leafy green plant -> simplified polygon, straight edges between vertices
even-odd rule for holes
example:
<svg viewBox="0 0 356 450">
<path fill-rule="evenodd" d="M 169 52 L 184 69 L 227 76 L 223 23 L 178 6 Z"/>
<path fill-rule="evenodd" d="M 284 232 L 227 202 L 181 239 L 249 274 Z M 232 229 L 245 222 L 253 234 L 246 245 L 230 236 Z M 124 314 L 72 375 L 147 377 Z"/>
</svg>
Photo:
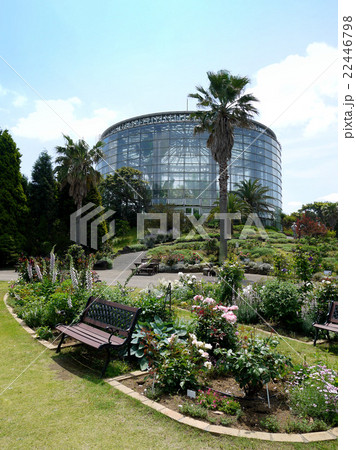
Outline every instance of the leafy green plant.
<svg viewBox="0 0 356 450">
<path fill-rule="evenodd" d="M 237 258 L 231 258 L 233 259 L 226 260 L 221 267 L 218 272 L 219 284 L 219 298 L 223 304 L 231 305 L 236 292 L 240 289 L 242 285 L 242 281 L 244 277 L 244 269 L 236 259 Z"/>
<path fill-rule="evenodd" d="M 186 402 L 180 407 L 180 411 L 182 414 L 190 416 L 194 418 L 207 419 L 208 414 L 207 409 L 204 408 L 198 405 L 191 404 L 187 402 Z"/>
<path fill-rule="evenodd" d="M 231 426 L 234 420 L 230 417 L 221 417 L 220 420 L 220 424 L 223 426 Z"/>
<path fill-rule="evenodd" d="M 281 379 L 285 374 L 288 368 L 291 364 L 290 358 L 273 351 L 278 344 L 278 340 L 269 338 L 261 339 L 247 336 L 243 336 L 240 342 L 240 346 L 237 351 L 221 349 L 217 349 L 214 353 L 222 358 L 222 364 L 225 365 L 248 396 L 252 396 L 261 390 L 263 386 L 273 379 Z"/>
<path fill-rule="evenodd" d="M 281 428 L 277 418 L 274 416 L 269 416 L 265 418 L 260 420 L 260 425 L 265 429 L 270 432 L 276 433 L 280 432 L 280 430 Z"/>
<path fill-rule="evenodd" d="M 291 381 L 289 382 L 290 390 L 290 402 L 292 410 L 295 414 L 305 418 L 311 417 L 322 420 L 327 423 L 333 425 L 337 424 L 338 384 L 337 374 L 332 370 L 323 365 L 316 365 L 314 366 L 306 366 L 298 368 L 291 374 Z"/>
<path fill-rule="evenodd" d="M 290 281 L 272 280 L 268 280 L 259 290 L 259 294 L 261 301 L 261 309 L 264 317 L 274 321 L 288 328 L 298 327 L 301 320 L 302 297 L 297 285 Z"/>
<path fill-rule="evenodd" d="M 48 326 L 44 326 L 46 327 L 39 327 L 36 331 L 37 335 L 40 339 L 47 340 L 51 339 L 53 338 L 53 334 L 51 330 Z"/>
<path fill-rule="evenodd" d="M 298 420 L 290 420 L 287 424 L 285 428 L 286 432 L 289 433 L 307 433 L 319 431 L 324 431 L 328 429 L 328 425 L 324 422 L 320 420 L 316 420 L 312 422 L 307 420 L 308 419 L 300 419 Z"/>
<path fill-rule="evenodd" d="M 195 335 L 190 335 L 187 341 L 180 340 L 176 335 L 173 335 L 167 339 L 169 345 L 159 348 L 159 355 L 153 363 L 153 368 L 151 365 L 151 372 L 155 381 L 165 392 L 174 393 L 188 389 L 192 389 L 196 390 L 201 384 L 211 366 L 209 359 L 209 355 L 205 350 L 211 347 L 207 344 L 197 341 Z"/>
<path fill-rule="evenodd" d="M 197 401 L 199 405 L 210 410 L 216 411 L 220 411 L 224 412 L 229 415 L 232 415 L 240 417 L 242 413 L 241 407 L 239 402 L 230 397 L 219 394 L 215 391 L 210 388 L 206 391 L 199 390 L 198 392 Z"/>
<path fill-rule="evenodd" d="M 195 332 L 199 340 L 209 343 L 212 347 L 212 349 L 219 348 L 236 348 L 236 332 L 237 330 L 235 324 L 237 320 L 236 316 L 233 312 L 239 308 L 235 305 L 229 307 L 216 303 L 214 299 L 198 295 L 194 297 L 195 304 L 191 307 L 196 317 L 196 321 Z"/>
<path fill-rule="evenodd" d="M 307 289 L 307 283 L 311 283 L 310 282 L 314 273 L 320 271 L 321 263 L 321 258 L 318 251 L 309 251 L 303 246 L 299 245 L 295 250 L 293 257 L 294 264 L 294 268 L 297 278 L 304 282 L 304 285 Z"/>
<path fill-rule="evenodd" d="M 158 358 L 157 352 L 162 349 L 168 344 L 167 338 L 173 334 L 181 338 L 185 338 L 187 335 L 187 331 L 183 325 L 175 327 L 172 322 L 164 322 L 160 317 L 156 316 L 152 322 L 140 322 L 136 325 L 131 342 L 131 354 L 139 360 L 140 368 L 142 370 L 148 370 L 150 361 Z"/>
</svg>

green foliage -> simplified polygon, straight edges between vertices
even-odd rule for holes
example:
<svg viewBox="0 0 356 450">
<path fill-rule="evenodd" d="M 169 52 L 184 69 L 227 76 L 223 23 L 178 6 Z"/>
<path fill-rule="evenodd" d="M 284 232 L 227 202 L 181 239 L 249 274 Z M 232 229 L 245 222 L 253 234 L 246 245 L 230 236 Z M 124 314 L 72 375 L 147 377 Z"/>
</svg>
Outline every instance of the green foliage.
<svg viewBox="0 0 356 450">
<path fill-rule="evenodd" d="M 206 408 L 199 406 L 200 405 L 191 404 L 188 402 L 184 402 L 180 409 L 180 412 L 184 415 L 190 416 L 194 418 L 203 419 L 207 419 L 208 415 Z"/>
<path fill-rule="evenodd" d="M 76 144 L 69 136 L 64 135 L 65 143 L 65 147 L 57 146 L 56 149 L 58 156 L 55 161 L 57 165 L 55 170 L 62 188 L 69 184 L 69 194 L 73 199 L 77 207 L 81 209 L 83 200 L 89 192 L 91 187 L 95 187 L 98 183 L 100 179 L 100 173 L 94 169 L 94 165 L 103 157 L 102 147 L 103 143 L 99 141 L 94 147 L 90 149 L 88 144 L 81 138 Z"/>
<path fill-rule="evenodd" d="M 143 210 L 147 210 L 150 198 L 149 185 L 143 178 L 142 172 L 131 167 L 122 167 L 116 170 L 114 174 L 108 175 L 100 184 L 100 190 L 104 206 L 115 211 L 115 218 L 119 221 L 118 225 L 122 224 L 123 220 L 128 222 L 131 226 L 135 226 L 137 222 L 137 213 L 141 213 Z"/>
<path fill-rule="evenodd" d="M 242 415 L 241 404 L 240 406 L 239 402 L 230 397 L 219 394 L 215 391 L 210 388 L 206 391 L 199 390 L 196 400 L 199 404 L 202 407 L 210 410 L 223 412 L 229 415 L 233 415 L 239 417 Z"/>
<path fill-rule="evenodd" d="M 258 323 L 260 319 L 261 307 L 261 300 L 258 291 L 258 286 L 254 285 L 248 285 L 239 292 L 237 298 L 236 303 L 238 307 L 236 314 L 238 322 L 244 324 L 253 324 Z"/>
<path fill-rule="evenodd" d="M 259 289 L 259 293 L 261 301 L 261 307 L 262 313 L 266 319 L 270 319 L 287 328 L 296 326 L 300 322 L 302 303 L 302 299 L 300 291 L 297 285 L 289 281 L 269 280 Z"/>
<path fill-rule="evenodd" d="M 45 327 L 53 328 L 59 322 L 66 324 L 71 323 L 76 316 L 81 312 L 85 305 L 88 297 L 88 293 L 81 289 L 74 290 L 69 280 L 62 283 L 51 283 L 45 280 L 44 282 L 30 283 L 17 282 L 9 291 L 15 303 L 15 309 L 19 317 L 23 319 L 28 326 L 32 328 Z"/>
<path fill-rule="evenodd" d="M 167 339 L 168 344 L 164 349 L 160 349 L 159 356 L 156 360 L 152 372 L 155 381 L 161 389 L 168 393 L 175 393 L 189 389 L 195 390 L 199 388 L 211 364 L 208 360 L 209 354 L 203 350 L 205 344 L 198 342 L 191 335 L 187 341 L 182 341 L 177 335 L 173 335 Z"/>
<path fill-rule="evenodd" d="M 20 171 L 20 161 L 21 155 L 16 145 L 8 131 L 0 129 L 0 267 L 14 264 L 19 255 L 24 248 L 26 240 L 28 212 L 27 201 L 23 188 L 23 180 Z"/>
<path fill-rule="evenodd" d="M 289 386 L 290 404 L 293 412 L 297 415 L 304 418 L 310 417 L 314 419 L 319 419 L 331 425 L 337 425 L 338 389 L 338 380 L 336 372 L 320 364 L 315 366 L 309 366 L 297 367 L 291 375 L 291 380 Z"/>
<path fill-rule="evenodd" d="M 269 432 L 276 433 L 280 432 L 280 430 L 281 428 L 277 418 L 274 416 L 269 416 L 265 418 L 260 420 L 260 425 Z"/>
<path fill-rule="evenodd" d="M 198 295 L 194 297 L 196 304 L 192 306 L 193 311 L 196 317 L 195 333 L 196 333 L 198 339 L 211 345 L 212 349 L 221 348 L 236 348 L 236 328 L 235 323 L 237 319 L 233 311 L 239 309 L 235 305 L 228 307 L 216 303 L 214 299 L 210 298 L 204 298 Z"/>
<path fill-rule="evenodd" d="M 154 360 L 160 356 L 157 353 L 158 349 L 164 348 L 164 345 L 168 343 L 167 339 L 172 335 L 178 336 L 180 338 L 185 338 L 187 335 L 187 331 L 184 326 L 176 326 L 170 321 L 166 322 L 162 321 L 159 317 L 155 317 L 153 321 L 139 322 L 136 327 L 132 339 L 131 354 L 139 360 L 140 368 L 142 370 L 147 370 L 149 366 L 154 366 Z"/>
<path fill-rule="evenodd" d="M 297 246 L 293 256 L 295 272 L 298 278 L 306 284 L 311 281 L 312 275 L 320 270 L 320 266 L 321 260 L 319 253 L 316 251 L 311 251 L 307 252 L 305 247 L 301 246 Z"/>
<path fill-rule="evenodd" d="M 327 424 L 323 421 L 319 420 L 310 421 L 306 419 L 297 420 L 290 420 L 287 424 L 285 428 L 287 433 L 308 433 L 320 431 L 325 431 L 329 428 Z"/>
<path fill-rule="evenodd" d="M 221 362 L 232 374 L 241 387 L 249 397 L 262 390 L 263 386 L 273 379 L 281 379 L 285 374 L 288 367 L 291 363 L 289 358 L 274 351 L 278 344 L 278 340 L 269 338 L 262 339 L 245 336 L 240 339 L 240 345 L 237 351 L 221 349 L 216 349 L 215 354 L 221 357 Z"/>
<path fill-rule="evenodd" d="M 45 326 L 43 327 L 39 327 L 36 331 L 37 335 L 40 339 L 47 340 L 53 339 L 53 334 L 50 328 L 51 327 Z"/>
<path fill-rule="evenodd" d="M 218 276 L 220 283 L 219 297 L 222 303 L 229 305 L 233 303 L 233 299 L 237 292 L 242 286 L 242 281 L 244 277 L 244 270 L 242 266 L 237 262 L 236 258 L 232 258 L 225 261 L 220 269 L 219 268 Z"/>
<path fill-rule="evenodd" d="M 30 254 L 41 255 L 48 254 L 53 246 L 56 238 L 54 224 L 58 214 L 57 207 L 58 186 L 54 176 L 51 159 L 46 150 L 40 154 L 33 167 L 32 172 L 32 178 L 28 188 L 29 193 L 28 198 L 28 202 L 30 210 L 29 225 L 28 243 L 27 247 Z"/>
<path fill-rule="evenodd" d="M 219 243 L 217 239 L 215 238 L 210 238 L 212 239 L 207 239 L 204 244 L 204 248 L 205 252 L 209 255 L 213 255 L 217 256 L 218 255 L 219 247 Z"/>
<path fill-rule="evenodd" d="M 281 254 L 277 254 L 274 256 L 273 265 L 274 269 L 273 274 L 275 276 L 280 280 L 284 280 L 291 277 L 292 276 L 292 272 L 291 261 L 285 256 Z"/>
</svg>

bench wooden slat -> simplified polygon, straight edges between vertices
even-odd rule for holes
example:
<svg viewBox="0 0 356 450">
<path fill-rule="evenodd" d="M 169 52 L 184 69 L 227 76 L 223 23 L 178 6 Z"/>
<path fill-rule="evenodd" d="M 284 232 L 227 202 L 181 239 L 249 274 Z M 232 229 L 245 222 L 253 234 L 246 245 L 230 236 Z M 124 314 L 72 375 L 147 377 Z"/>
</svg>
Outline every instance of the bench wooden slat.
<svg viewBox="0 0 356 450">
<path fill-rule="evenodd" d="M 328 338 L 329 336 L 329 331 L 333 332 L 338 333 L 338 303 L 337 301 L 333 301 L 330 305 L 329 309 L 325 323 L 321 324 L 316 322 L 313 325 L 315 329 L 314 347 L 316 344 L 317 339 L 318 335 L 318 330 L 323 330 L 327 332 Z"/>
</svg>

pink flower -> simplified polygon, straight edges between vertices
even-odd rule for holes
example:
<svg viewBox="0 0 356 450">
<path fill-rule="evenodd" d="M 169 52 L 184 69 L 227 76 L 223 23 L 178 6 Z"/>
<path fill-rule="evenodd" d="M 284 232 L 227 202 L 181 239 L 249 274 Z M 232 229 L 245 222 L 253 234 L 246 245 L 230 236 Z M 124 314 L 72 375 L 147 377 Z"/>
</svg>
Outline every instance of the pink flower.
<svg viewBox="0 0 356 450">
<path fill-rule="evenodd" d="M 204 299 L 203 302 L 205 304 L 214 304 L 215 302 L 215 300 L 211 298 L 208 297 Z"/>
<path fill-rule="evenodd" d="M 229 311 L 227 307 L 222 305 L 218 305 L 213 309 L 216 310 L 223 311 L 224 313 L 228 313 Z"/>
<path fill-rule="evenodd" d="M 238 306 L 237 305 L 233 305 L 229 307 L 228 310 L 233 311 L 234 310 L 238 310 Z"/>
<path fill-rule="evenodd" d="M 201 301 L 205 298 L 201 295 L 197 295 L 193 297 L 194 301 Z"/>
<path fill-rule="evenodd" d="M 237 318 L 232 312 L 228 312 L 223 314 L 222 313 L 222 317 L 226 319 L 229 323 L 234 324 L 236 322 Z"/>
</svg>

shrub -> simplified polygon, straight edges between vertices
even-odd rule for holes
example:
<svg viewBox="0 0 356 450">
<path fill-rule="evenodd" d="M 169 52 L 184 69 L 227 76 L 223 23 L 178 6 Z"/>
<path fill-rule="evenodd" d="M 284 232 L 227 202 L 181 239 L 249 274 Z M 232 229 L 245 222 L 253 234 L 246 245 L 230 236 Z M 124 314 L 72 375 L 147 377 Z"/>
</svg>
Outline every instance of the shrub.
<svg viewBox="0 0 356 450">
<path fill-rule="evenodd" d="M 196 304 L 191 307 L 196 317 L 196 321 L 195 332 L 199 340 L 209 343 L 213 349 L 218 348 L 235 348 L 236 344 L 236 328 L 235 324 L 237 320 L 236 316 L 233 311 L 239 308 L 235 305 L 228 307 L 216 303 L 214 299 L 208 297 L 204 299 L 204 297 L 198 295 L 194 297 Z"/>
<path fill-rule="evenodd" d="M 205 242 L 204 248 L 205 252 L 209 255 L 218 255 L 219 249 L 219 243 L 217 239 L 215 238 L 210 238 L 212 239 L 207 239 Z"/>
<path fill-rule="evenodd" d="M 214 353 L 222 357 L 222 362 L 232 374 L 241 387 L 245 392 L 247 396 L 252 396 L 261 390 L 263 386 L 273 379 L 281 379 L 285 374 L 288 366 L 292 366 L 289 358 L 272 350 L 278 345 L 278 340 L 269 338 L 262 339 L 245 336 L 240 340 L 240 345 L 237 351 L 221 349 L 217 349 Z"/>
<path fill-rule="evenodd" d="M 219 286 L 219 297 L 222 303 L 229 305 L 231 305 L 235 296 L 237 292 L 241 287 L 243 283 L 241 283 L 244 278 L 244 270 L 243 268 L 236 259 L 228 259 L 223 263 L 222 267 L 218 270 Z"/>
<path fill-rule="evenodd" d="M 261 300 L 257 290 L 253 285 L 248 285 L 238 294 L 237 301 L 238 309 L 236 313 L 238 322 L 245 324 L 254 324 L 259 322 L 260 318 L 261 304 Z"/>
<path fill-rule="evenodd" d="M 297 246 L 293 256 L 294 262 L 294 266 L 295 272 L 297 277 L 306 284 L 311 281 L 313 274 L 320 271 L 321 264 L 321 260 L 320 256 L 317 251 L 311 251 L 307 252 L 305 247 Z"/>
<path fill-rule="evenodd" d="M 211 366 L 209 359 L 209 354 L 205 351 L 211 347 L 207 344 L 198 341 L 194 335 L 190 335 L 188 341 L 181 341 L 178 336 L 173 334 L 167 339 L 168 345 L 164 349 L 160 348 L 152 367 L 151 372 L 155 381 L 164 392 L 174 393 L 188 389 L 198 389 Z"/>
<path fill-rule="evenodd" d="M 297 285 L 289 281 L 269 280 L 259 289 L 259 293 L 261 300 L 261 309 L 265 318 L 272 320 L 285 327 L 290 328 L 298 327 L 301 320 L 301 314 L 302 302 L 300 292 Z"/>
</svg>

